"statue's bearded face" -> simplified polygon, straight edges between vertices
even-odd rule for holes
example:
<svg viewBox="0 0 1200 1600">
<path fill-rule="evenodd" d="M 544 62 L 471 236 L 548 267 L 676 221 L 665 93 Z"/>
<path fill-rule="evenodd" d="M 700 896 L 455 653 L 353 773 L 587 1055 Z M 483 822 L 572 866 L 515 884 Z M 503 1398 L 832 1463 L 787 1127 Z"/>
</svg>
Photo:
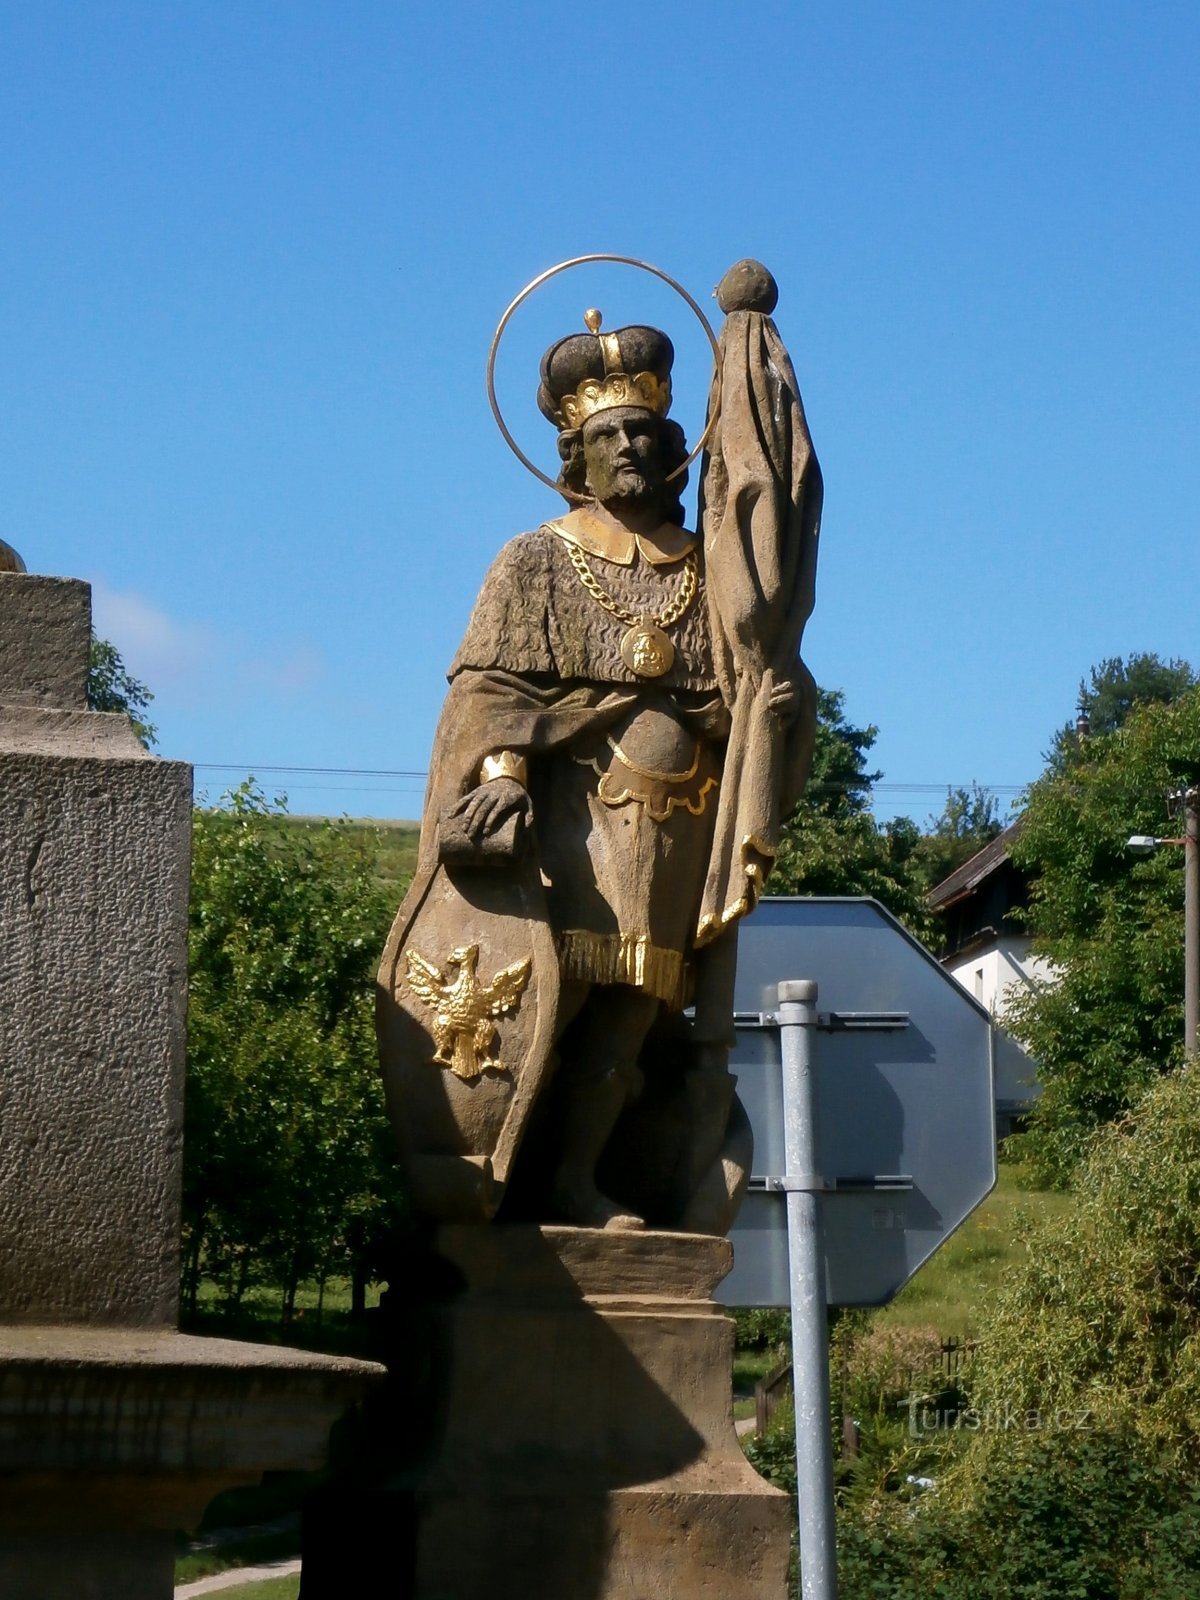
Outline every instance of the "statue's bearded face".
<svg viewBox="0 0 1200 1600">
<path fill-rule="evenodd" d="M 605 506 L 620 510 L 651 510 L 662 500 L 665 484 L 657 418 L 648 410 L 632 407 L 616 407 L 596 413 L 583 424 L 582 439 L 588 485 L 598 501 Z"/>
</svg>

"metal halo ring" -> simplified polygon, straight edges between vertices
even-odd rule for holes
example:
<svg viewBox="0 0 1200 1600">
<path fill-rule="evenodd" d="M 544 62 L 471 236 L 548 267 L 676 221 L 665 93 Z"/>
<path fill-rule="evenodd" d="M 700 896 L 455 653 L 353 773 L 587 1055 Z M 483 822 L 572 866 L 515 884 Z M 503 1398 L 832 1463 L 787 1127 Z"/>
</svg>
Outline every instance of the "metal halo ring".
<svg viewBox="0 0 1200 1600">
<path fill-rule="evenodd" d="M 543 473 L 521 449 L 504 421 L 495 393 L 494 370 L 499 344 L 510 319 L 521 304 L 542 284 L 567 269 L 590 263 L 605 262 L 628 265 L 647 271 L 673 288 L 691 308 L 703 327 L 713 351 L 715 372 L 719 378 L 719 349 L 712 327 L 699 304 L 677 281 L 664 271 L 640 259 L 617 254 L 595 253 L 568 259 L 549 268 L 530 281 L 506 308 L 496 329 L 489 351 L 486 373 L 487 392 L 492 412 L 503 438 L 523 465 L 537 478 L 556 492 L 577 503 L 589 503 L 589 497 L 581 495 Z M 670 482 L 684 473 L 706 445 L 719 415 L 719 388 L 717 400 L 698 442 L 682 464 L 667 475 L 665 481 Z"/>
</svg>

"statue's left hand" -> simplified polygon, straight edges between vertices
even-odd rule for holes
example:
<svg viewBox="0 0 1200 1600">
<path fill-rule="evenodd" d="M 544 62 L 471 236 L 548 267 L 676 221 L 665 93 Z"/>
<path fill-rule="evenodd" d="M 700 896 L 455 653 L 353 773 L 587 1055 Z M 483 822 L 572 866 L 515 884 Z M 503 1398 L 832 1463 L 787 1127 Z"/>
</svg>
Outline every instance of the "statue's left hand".
<svg viewBox="0 0 1200 1600">
<path fill-rule="evenodd" d="M 801 695 L 797 684 L 790 680 L 781 680 L 774 685 L 769 697 L 769 707 L 783 720 L 790 720 L 796 716 L 801 704 Z"/>
</svg>

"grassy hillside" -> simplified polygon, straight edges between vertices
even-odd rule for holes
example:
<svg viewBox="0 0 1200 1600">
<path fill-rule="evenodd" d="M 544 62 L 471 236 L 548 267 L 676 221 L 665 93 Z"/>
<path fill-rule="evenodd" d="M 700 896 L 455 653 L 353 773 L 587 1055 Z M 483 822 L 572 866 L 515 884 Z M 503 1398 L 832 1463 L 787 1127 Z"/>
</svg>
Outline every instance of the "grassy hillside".
<svg viewBox="0 0 1200 1600">
<path fill-rule="evenodd" d="M 1072 1194 L 1024 1188 L 1025 1175 L 1018 1166 L 1002 1163 L 996 1188 L 971 1216 L 927 1262 L 893 1302 L 878 1314 L 880 1321 L 906 1327 L 933 1326 L 944 1336 L 973 1337 L 986 1330 L 990 1303 L 1005 1276 L 1020 1269 L 1024 1254 L 1023 1222 L 1065 1212 L 1075 1204 Z"/>
<path fill-rule="evenodd" d="M 329 819 L 320 817 L 294 816 L 286 819 L 289 825 L 298 829 L 318 829 L 330 822 L 336 822 L 348 833 L 363 840 L 373 853 L 376 861 L 375 877 L 398 906 L 409 885 L 416 863 L 420 826 L 416 821 L 369 821 Z"/>
</svg>

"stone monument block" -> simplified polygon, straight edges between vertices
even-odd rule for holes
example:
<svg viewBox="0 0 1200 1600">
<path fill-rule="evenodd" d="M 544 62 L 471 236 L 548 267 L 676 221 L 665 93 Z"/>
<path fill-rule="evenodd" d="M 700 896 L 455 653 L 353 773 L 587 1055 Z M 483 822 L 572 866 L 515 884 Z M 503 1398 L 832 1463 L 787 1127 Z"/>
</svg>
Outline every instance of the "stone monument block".
<svg viewBox="0 0 1200 1600">
<path fill-rule="evenodd" d="M 191 781 L 190 767 L 149 757 L 123 717 L 0 707 L 0 942 L 0 1323 L 74 1322 L 143 1328 L 174 1326 L 177 1307 Z M 5 577 L 0 602 L 12 587 L 42 580 Z"/>
<path fill-rule="evenodd" d="M 212 1496 L 229 1484 L 254 1482 L 266 1468 L 313 1468 L 323 1461 L 332 1420 L 382 1372 L 368 1363 L 177 1333 L 191 795 L 190 767 L 153 758 L 138 742 L 128 718 L 85 709 L 91 611 L 87 584 L 25 575 L 0 549 L 0 1483 L 0 1595 L 30 1600 L 170 1600 L 176 1528 L 194 1525 Z"/>
<path fill-rule="evenodd" d="M 377 1589 L 405 1600 L 650 1600 L 785 1600 L 791 1514 L 788 1497 L 756 1475 L 740 1448 L 733 1424 L 730 1373 L 734 1325 L 711 1295 L 733 1260 L 729 1242 L 711 1236 L 524 1226 L 486 1228 L 468 1225 L 440 1228 L 434 1239 L 449 1291 L 428 1310 L 423 1344 L 409 1344 L 396 1367 L 396 1381 L 423 1386 L 395 1411 L 415 1432 L 425 1409 L 424 1437 L 406 1469 L 395 1460 L 386 1489 L 374 1491 L 373 1528 L 354 1525 L 357 1555 Z M 356 1483 L 330 1517 L 326 1551 L 306 1545 L 304 1595 L 320 1600 L 342 1593 L 340 1537 L 371 1500 Z"/>
<path fill-rule="evenodd" d="M 3 598 L 0 602 L 0 705 L 29 705 L 83 711 L 87 703 L 86 695 L 91 627 L 90 586 L 78 580 L 3 572 Z"/>
</svg>

